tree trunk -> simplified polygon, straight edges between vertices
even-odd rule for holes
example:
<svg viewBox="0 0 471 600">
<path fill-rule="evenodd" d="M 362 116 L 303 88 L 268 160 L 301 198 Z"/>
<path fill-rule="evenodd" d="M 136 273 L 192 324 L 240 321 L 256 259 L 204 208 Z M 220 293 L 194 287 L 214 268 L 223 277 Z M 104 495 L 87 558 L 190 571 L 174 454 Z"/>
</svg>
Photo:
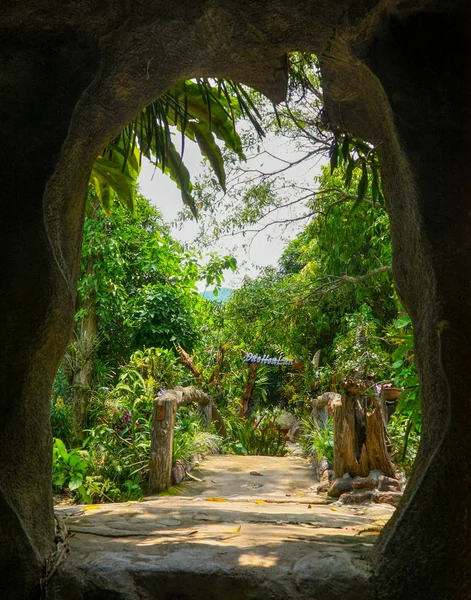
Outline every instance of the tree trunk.
<svg viewBox="0 0 471 600">
<path fill-rule="evenodd" d="M 75 350 L 76 354 L 75 359 L 75 367 L 72 379 L 72 402 L 74 435 L 77 441 L 83 440 L 84 432 L 88 415 L 88 407 L 91 394 L 91 387 L 93 371 L 93 365 L 97 336 L 97 327 L 95 301 L 95 296 L 93 293 L 87 302 L 86 311 L 86 315 L 83 319 L 80 325 L 76 330 Z"/>
<path fill-rule="evenodd" d="M 387 448 L 388 436 L 380 407 L 375 397 L 369 398 L 369 406 L 365 409 L 359 405 L 360 399 L 358 395 L 347 393 L 334 402 L 334 472 L 336 477 L 341 477 L 348 472 L 352 477 L 357 476 L 366 477 L 373 470 L 380 470 L 389 477 L 395 477 L 395 470 Z"/>
<path fill-rule="evenodd" d="M 212 392 L 213 397 L 218 398 L 222 395 L 222 372 L 224 363 L 225 355 L 225 348 L 223 344 L 219 344 L 218 352 L 216 364 L 208 380 L 208 385 L 207 383 L 208 390 Z"/>
<path fill-rule="evenodd" d="M 247 382 L 242 395 L 240 403 L 240 407 L 239 416 L 242 418 L 249 418 L 253 410 L 253 392 L 255 384 L 260 363 L 254 363 L 249 363 L 248 377 Z"/>
</svg>

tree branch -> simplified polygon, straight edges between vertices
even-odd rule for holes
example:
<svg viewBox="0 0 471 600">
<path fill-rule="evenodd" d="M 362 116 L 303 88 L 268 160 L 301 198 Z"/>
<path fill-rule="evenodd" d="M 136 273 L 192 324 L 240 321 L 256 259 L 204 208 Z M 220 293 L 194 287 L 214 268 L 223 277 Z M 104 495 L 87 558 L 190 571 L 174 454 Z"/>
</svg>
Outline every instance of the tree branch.
<svg viewBox="0 0 471 600">
<path fill-rule="evenodd" d="M 354 283 L 352 284 L 360 283 L 378 274 L 385 272 L 391 271 L 391 265 L 386 265 L 381 267 L 380 267 L 371 271 L 364 275 L 355 278 L 347 275 L 343 276 L 339 279 L 347 283 Z"/>
</svg>

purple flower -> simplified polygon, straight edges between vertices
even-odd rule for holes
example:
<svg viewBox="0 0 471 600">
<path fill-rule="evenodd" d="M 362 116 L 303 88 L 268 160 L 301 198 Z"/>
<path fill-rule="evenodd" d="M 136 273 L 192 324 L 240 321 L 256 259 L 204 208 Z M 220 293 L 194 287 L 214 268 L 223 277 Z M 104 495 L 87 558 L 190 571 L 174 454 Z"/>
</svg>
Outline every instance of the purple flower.
<svg viewBox="0 0 471 600">
<path fill-rule="evenodd" d="M 380 384 L 376 384 L 375 386 L 376 390 L 376 392 L 379 396 L 381 393 L 382 389 L 382 385 Z"/>
<path fill-rule="evenodd" d="M 159 398 L 163 396 L 167 391 L 166 389 L 160 389 L 157 394 L 157 398 L 158 396 Z"/>
<path fill-rule="evenodd" d="M 130 423 L 131 419 L 131 414 L 130 412 L 126 412 L 125 416 L 124 417 L 124 422 L 126 423 Z"/>
<path fill-rule="evenodd" d="M 137 421 L 136 419 L 135 426 L 139 426 L 140 424 L 139 418 Z"/>
</svg>

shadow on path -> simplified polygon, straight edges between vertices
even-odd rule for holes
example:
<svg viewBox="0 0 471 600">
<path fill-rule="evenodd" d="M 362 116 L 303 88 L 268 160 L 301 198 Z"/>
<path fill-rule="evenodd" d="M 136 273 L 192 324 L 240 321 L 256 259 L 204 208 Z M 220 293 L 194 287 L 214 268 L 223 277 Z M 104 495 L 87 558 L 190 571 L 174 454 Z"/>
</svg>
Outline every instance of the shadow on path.
<svg viewBox="0 0 471 600">
<path fill-rule="evenodd" d="M 393 512 L 389 507 L 374 505 L 366 507 L 341 507 L 316 496 L 312 469 L 306 461 L 297 457 L 266 457 L 210 456 L 193 472 L 201 481 L 186 481 L 177 496 L 157 496 L 138 502 L 98 505 L 95 509 L 78 506 L 58 509 L 72 534 L 70 555 L 55 577 L 55 597 L 70 600 L 134 599 L 225 600 L 305 599 L 332 600 L 367 600 L 371 598 L 368 557 L 376 536 L 367 527 L 380 519 L 384 523 Z"/>
</svg>

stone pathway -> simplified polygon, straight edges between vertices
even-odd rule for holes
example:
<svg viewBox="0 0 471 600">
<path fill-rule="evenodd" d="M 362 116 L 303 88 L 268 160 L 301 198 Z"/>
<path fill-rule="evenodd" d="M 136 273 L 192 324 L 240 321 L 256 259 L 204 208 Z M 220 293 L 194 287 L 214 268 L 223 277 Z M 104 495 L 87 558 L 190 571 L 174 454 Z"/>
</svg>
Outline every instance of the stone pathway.
<svg viewBox="0 0 471 600">
<path fill-rule="evenodd" d="M 393 511 L 389 506 L 343 507 L 316 496 L 312 470 L 306 461 L 296 456 L 282 457 L 209 456 L 192 474 L 201 481 L 187 481 L 178 489 L 179 495 L 150 497 L 141 502 L 65 507 L 57 509 L 73 535 L 70 540 L 71 554 L 59 570 L 55 580 L 56 597 L 71 600 L 134 599 L 203 600 L 263 600 L 268 599 L 367 600 L 371 598 L 368 557 L 376 535 L 372 530 L 389 518 Z"/>
</svg>

